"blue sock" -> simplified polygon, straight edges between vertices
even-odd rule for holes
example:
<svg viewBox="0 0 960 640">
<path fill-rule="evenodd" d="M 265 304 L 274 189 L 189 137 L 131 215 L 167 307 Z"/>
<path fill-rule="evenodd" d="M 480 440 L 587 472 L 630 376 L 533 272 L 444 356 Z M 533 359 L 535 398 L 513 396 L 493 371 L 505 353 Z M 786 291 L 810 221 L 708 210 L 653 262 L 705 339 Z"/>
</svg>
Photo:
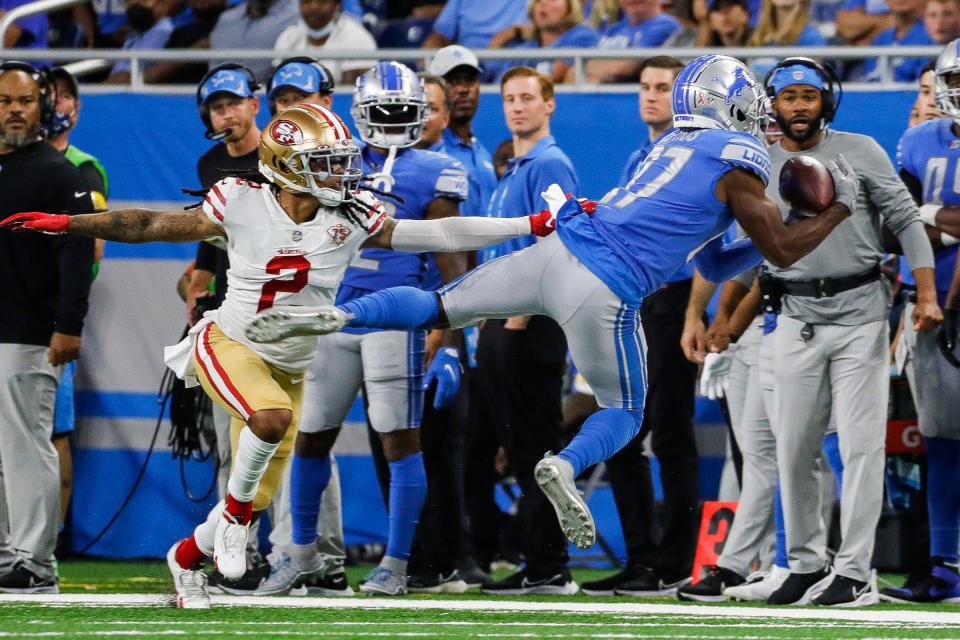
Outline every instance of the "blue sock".
<svg viewBox="0 0 960 640">
<path fill-rule="evenodd" d="M 584 422 L 579 432 L 565 449 L 557 455 L 570 463 L 573 467 L 575 477 L 589 466 L 607 460 L 628 443 L 639 433 L 642 422 L 642 411 L 607 408 L 594 413 Z"/>
<path fill-rule="evenodd" d="M 960 441 L 946 438 L 924 437 L 924 444 L 928 461 L 927 478 L 927 498 L 930 532 L 930 555 L 941 557 L 946 564 L 958 564 L 958 540 L 960 540 L 960 484 L 957 479 L 958 465 L 960 465 Z"/>
<path fill-rule="evenodd" d="M 290 496 L 292 528 L 292 540 L 294 544 L 303 545 L 314 543 L 317 538 L 317 522 L 321 507 L 322 494 L 331 479 L 331 462 L 329 456 L 318 458 L 299 456 L 294 452 L 291 463 Z"/>
<path fill-rule="evenodd" d="M 835 432 L 825 435 L 823 442 L 823 451 L 825 455 L 827 463 L 835 479 L 838 499 L 842 494 L 843 465 L 839 447 L 839 435 Z"/>
<path fill-rule="evenodd" d="M 439 302 L 436 293 L 406 286 L 383 289 L 339 305 L 339 309 L 353 314 L 355 318 L 349 322 L 347 326 L 371 328 L 411 330 L 432 328 L 436 322 L 439 314 Z"/>
<path fill-rule="evenodd" d="M 778 483 L 775 495 L 774 515 L 775 523 L 775 556 L 773 562 L 774 565 L 782 568 L 789 568 L 784 518 L 779 483 Z"/>
<path fill-rule="evenodd" d="M 417 453 L 389 463 L 390 475 L 389 509 L 388 518 L 388 541 L 385 556 L 405 561 L 409 559 L 411 545 L 419 518 L 427 494 L 427 483 L 422 453 Z"/>
</svg>

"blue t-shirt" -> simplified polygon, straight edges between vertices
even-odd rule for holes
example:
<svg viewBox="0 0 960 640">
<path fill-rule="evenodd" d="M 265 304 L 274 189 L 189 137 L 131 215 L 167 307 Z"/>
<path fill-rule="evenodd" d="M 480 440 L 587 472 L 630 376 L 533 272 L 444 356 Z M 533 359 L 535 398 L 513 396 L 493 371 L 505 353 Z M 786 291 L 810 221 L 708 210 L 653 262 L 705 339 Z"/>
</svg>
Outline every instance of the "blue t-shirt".
<svg viewBox="0 0 960 640">
<path fill-rule="evenodd" d="M 142 34 L 131 34 L 125 41 L 122 48 L 128 50 L 163 49 L 175 28 L 173 20 L 166 16 Z M 131 65 L 129 60 L 120 60 L 113 66 L 111 73 L 130 70 Z M 145 69 L 157 63 L 153 61 L 148 61 L 143 64 Z"/>
<path fill-rule="evenodd" d="M 901 39 L 897 40 L 895 28 L 883 31 L 874 38 L 872 46 L 927 45 L 935 44 L 927 32 L 922 20 L 918 20 L 910 30 Z M 919 79 L 923 67 L 928 63 L 928 58 L 892 58 L 891 62 L 893 69 L 893 81 L 907 83 L 914 83 Z M 864 73 L 867 81 L 881 81 L 876 59 L 869 59 L 864 62 Z"/>
<path fill-rule="evenodd" d="M 469 143 L 464 143 L 458 135 L 448 128 L 444 130 L 442 139 L 443 151 L 450 156 L 461 163 L 466 169 L 469 180 L 469 194 L 467 200 L 461 207 L 462 215 L 473 216 L 486 214 L 490 199 L 497 184 L 497 179 L 492 160 L 492 156 L 482 143 L 474 136 Z"/>
<path fill-rule="evenodd" d="M 433 30 L 451 41 L 469 48 L 486 48 L 492 36 L 507 27 L 527 22 L 527 3 L 516 0 L 448 0 L 433 25 Z"/>
<path fill-rule="evenodd" d="M 848 11 L 853 11 L 858 9 L 862 10 L 869 15 L 880 15 L 889 13 L 889 8 L 885 0 L 846 0 L 843 6 L 843 10 Z"/>
<path fill-rule="evenodd" d="M 952 132 L 953 121 L 948 117 L 922 123 L 907 130 L 901 138 L 898 151 L 898 161 L 901 167 L 920 181 L 922 185 L 922 203 L 949 206 L 960 206 L 960 182 L 958 174 L 960 170 L 960 139 Z M 958 245 L 939 250 L 935 256 L 936 287 L 941 306 L 949 290 L 956 262 Z M 905 258 L 901 260 L 902 270 L 911 277 L 905 279 L 906 284 L 914 283 Z"/>
<path fill-rule="evenodd" d="M 400 149 L 389 174 L 383 174 L 385 156 L 367 145 L 362 152 L 363 173 L 371 180 L 365 183 L 379 190 L 395 194 L 403 198 L 403 203 L 384 197 L 380 198 L 389 215 L 397 219 L 424 219 L 430 202 L 442 196 L 461 202 L 466 199 L 468 190 L 466 174 L 460 163 L 444 154 L 418 149 Z M 363 249 L 345 273 L 337 299 L 338 305 L 363 294 L 389 287 L 405 285 L 419 287 L 426 267 L 426 255 L 381 249 Z"/>
<path fill-rule="evenodd" d="M 651 151 L 656 141 L 650 141 L 648 140 L 645 145 L 634 151 L 630 156 L 624 168 L 619 184 L 624 185 L 629 183 Z M 694 266 L 692 263 L 687 263 L 674 274 L 667 279 L 666 283 L 677 282 L 693 278 Z"/>
<path fill-rule="evenodd" d="M 635 24 L 630 24 L 629 20 L 625 18 L 607 28 L 601 33 L 598 47 L 606 49 L 618 49 L 660 46 L 672 35 L 681 28 L 677 20 L 668 14 L 662 13 L 646 21 Z"/>
<path fill-rule="evenodd" d="M 510 159 L 508 168 L 492 196 L 488 210 L 488 217 L 507 218 L 529 215 L 545 208 L 546 204 L 541 195 L 551 184 L 557 183 L 565 193 L 579 194 L 579 182 L 571 161 L 560 149 L 553 137 L 548 135 L 536 143 L 528 154 Z M 532 234 L 524 237 L 515 238 L 485 249 L 481 252 L 481 261 L 485 262 L 530 246 L 537 240 Z"/>
<path fill-rule="evenodd" d="M 21 28 L 22 32 L 14 46 L 16 48 L 43 49 L 47 47 L 48 37 L 48 19 L 46 13 L 41 13 L 15 20 L 15 24 Z M 27 4 L 34 0 L 0 0 L 0 7 L 4 12 L 8 12 L 20 6 Z M 41 61 L 33 61 L 34 66 Z"/>
<path fill-rule="evenodd" d="M 715 196 L 716 182 L 731 169 L 744 168 L 756 174 L 766 183 L 769 179 L 770 157 L 764 144 L 749 134 L 717 129 L 674 129 L 660 138 L 630 182 L 609 192 L 599 203 L 593 215 L 582 213 L 578 207 L 567 204 L 558 217 L 558 234 L 571 252 L 628 304 L 638 306 L 644 298 L 667 281 L 707 242 L 722 235 L 734 220 L 729 208 Z"/>
<path fill-rule="evenodd" d="M 565 32 L 553 43 L 541 48 L 591 48 L 596 46 L 600 40 L 596 31 L 587 25 L 580 24 L 572 27 Z M 517 59 L 515 60 L 491 60 L 484 63 L 485 69 L 491 73 L 497 83 L 508 69 L 515 66 L 528 66 L 533 67 L 548 77 L 552 77 L 553 71 L 553 60 L 535 60 Z M 541 47 L 537 40 L 524 40 L 508 44 L 506 48 L 527 49 L 540 49 Z M 570 58 L 562 60 L 568 65 L 572 66 L 575 62 Z"/>
</svg>

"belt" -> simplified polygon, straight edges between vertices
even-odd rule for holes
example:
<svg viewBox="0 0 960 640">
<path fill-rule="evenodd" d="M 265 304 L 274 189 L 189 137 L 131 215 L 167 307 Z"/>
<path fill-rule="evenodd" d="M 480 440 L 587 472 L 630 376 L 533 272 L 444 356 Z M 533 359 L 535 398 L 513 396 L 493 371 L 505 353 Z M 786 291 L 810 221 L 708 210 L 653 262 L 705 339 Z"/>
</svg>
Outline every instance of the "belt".
<svg viewBox="0 0 960 640">
<path fill-rule="evenodd" d="M 785 294 L 796 296 L 820 298 L 831 297 L 839 293 L 857 288 L 878 280 L 882 277 L 879 264 L 865 271 L 857 274 L 838 278 L 826 278 L 805 281 L 779 280 Z"/>
</svg>

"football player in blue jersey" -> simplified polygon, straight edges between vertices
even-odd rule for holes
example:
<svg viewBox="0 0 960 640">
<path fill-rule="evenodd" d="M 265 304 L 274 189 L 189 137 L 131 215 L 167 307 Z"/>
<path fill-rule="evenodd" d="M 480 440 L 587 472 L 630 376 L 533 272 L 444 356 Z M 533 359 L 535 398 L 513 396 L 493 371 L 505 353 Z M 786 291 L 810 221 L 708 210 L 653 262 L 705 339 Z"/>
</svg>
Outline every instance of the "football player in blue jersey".
<svg viewBox="0 0 960 640">
<path fill-rule="evenodd" d="M 881 599 L 900 602 L 943 602 L 960 603 L 960 577 L 958 573 L 960 529 L 960 385 L 960 357 L 955 341 L 958 299 L 947 299 L 957 262 L 957 239 L 942 232 L 939 241 L 945 246 L 935 253 L 935 270 L 938 301 L 944 308 L 944 322 L 938 334 L 915 332 L 910 322 L 905 322 L 897 351 L 897 363 L 904 367 L 916 405 L 927 458 L 927 503 L 929 522 L 931 568 L 923 579 L 907 582 L 903 587 L 882 589 Z M 924 122 L 907 130 L 900 141 L 899 154 L 900 174 L 920 207 L 923 221 L 934 227 L 941 208 L 960 206 L 960 43 L 958 39 L 947 46 L 935 64 L 935 98 L 941 117 Z M 908 302 L 904 318 L 909 317 L 913 304 Z M 904 281 L 903 288 L 910 288 L 910 282 Z"/>
<path fill-rule="evenodd" d="M 576 437 L 557 455 L 549 454 L 536 466 L 536 480 L 553 505 L 565 535 L 582 549 L 593 545 L 596 534 L 592 516 L 573 481 L 588 466 L 608 459 L 635 436 L 641 425 L 646 384 L 645 349 L 638 310 L 643 299 L 692 258 L 705 277 L 719 282 L 760 262 L 762 256 L 778 265 L 788 266 L 811 251 L 851 213 L 859 189 L 852 169 L 842 157 L 829 166 L 835 182 L 835 201 L 819 214 L 786 227 L 776 204 L 765 196 L 771 161 L 763 138 L 768 102 L 763 87 L 740 60 L 712 54 L 696 58 L 680 72 L 673 89 L 674 130 L 661 138 L 629 183 L 611 191 L 593 208 L 552 189 L 547 199 L 557 211 L 557 235 L 523 250 L 489 262 L 434 293 L 411 287 L 390 288 L 309 314 L 266 312 L 247 331 L 252 341 L 273 338 L 261 329 L 278 329 L 281 335 L 335 332 L 347 326 L 413 330 L 437 325 L 460 327 L 480 319 L 542 314 L 555 318 L 565 332 L 574 364 L 594 390 L 600 409 L 587 420 Z M 721 235 L 736 220 L 751 238 L 725 245 Z"/>
<path fill-rule="evenodd" d="M 389 469 L 388 541 L 385 558 L 359 585 L 363 593 L 400 596 L 407 591 L 407 558 L 427 489 L 419 436 L 425 382 L 437 381 L 436 403 L 449 403 L 458 392 L 460 368 L 458 349 L 450 342 L 437 351 L 425 376 L 423 369 L 425 330 L 384 331 L 356 328 L 322 341 L 304 382 L 304 404 L 291 468 L 292 562 L 282 578 L 292 585 L 308 583 L 320 565 L 316 547 L 316 524 L 323 491 L 330 477 L 330 451 L 359 389 L 364 389 L 368 420 L 380 437 Z M 358 78 L 351 112 L 363 143 L 362 155 L 363 170 L 368 186 L 398 198 L 382 200 L 390 215 L 397 219 L 436 219 L 459 215 L 459 204 L 467 198 L 467 179 L 462 164 L 443 154 L 412 148 L 419 142 L 427 110 L 422 82 L 411 70 L 398 62 L 382 62 Z M 339 305 L 391 286 L 422 286 L 425 255 L 364 249 L 346 272 L 336 299 Z M 436 254 L 435 262 L 445 283 L 467 270 L 464 254 Z"/>
</svg>

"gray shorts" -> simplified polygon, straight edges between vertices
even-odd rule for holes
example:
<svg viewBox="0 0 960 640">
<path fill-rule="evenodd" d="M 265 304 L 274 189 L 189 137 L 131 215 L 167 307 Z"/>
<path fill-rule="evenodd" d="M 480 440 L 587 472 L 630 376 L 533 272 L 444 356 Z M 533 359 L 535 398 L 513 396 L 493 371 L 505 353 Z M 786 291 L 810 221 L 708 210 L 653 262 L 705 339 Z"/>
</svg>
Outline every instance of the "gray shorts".
<svg viewBox="0 0 960 640">
<path fill-rule="evenodd" d="M 638 308 L 627 305 L 565 247 L 558 235 L 554 234 L 532 246 L 512 254 L 487 262 L 439 291 L 451 327 L 462 327 L 483 319 L 498 319 L 526 315 L 546 315 L 557 321 L 564 330 L 573 362 L 595 393 L 599 406 L 642 411 L 647 386 L 646 347 Z"/>
<path fill-rule="evenodd" d="M 422 331 L 378 331 L 364 334 L 338 333 L 321 337 L 315 357 L 305 375 L 303 404 L 299 427 L 300 432 L 311 433 L 337 428 L 343 423 L 362 386 L 368 403 L 367 414 L 373 429 L 382 433 L 419 427 L 423 406 L 423 357 L 426 333 Z"/>
<path fill-rule="evenodd" d="M 906 355 L 905 370 L 917 410 L 919 430 L 923 436 L 960 439 L 960 369 L 954 367 L 942 356 L 936 341 L 936 332 L 917 333 L 910 318 L 915 305 L 907 303 L 902 320 L 904 324 L 901 338 Z M 960 347 L 955 347 L 954 353 L 960 359 Z"/>
</svg>

